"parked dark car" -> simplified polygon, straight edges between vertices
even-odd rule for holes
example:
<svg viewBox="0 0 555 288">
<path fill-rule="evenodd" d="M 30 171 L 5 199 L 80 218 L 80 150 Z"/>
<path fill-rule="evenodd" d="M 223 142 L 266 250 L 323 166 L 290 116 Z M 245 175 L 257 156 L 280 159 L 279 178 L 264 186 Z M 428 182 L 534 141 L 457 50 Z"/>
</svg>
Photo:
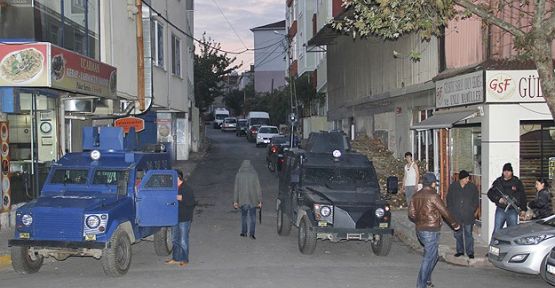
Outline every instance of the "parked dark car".
<svg viewBox="0 0 555 288">
<path fill-rule="evenodd" d="M 239 119 L 237 120 L 236 131 L 236 136 L 246 136 L 247 134 L 246 132 L 248 127 L 247 126 L 247 119 Z"/>
<path fill-rule="evenodd" d="M 284 156 L 283 154 L 285 149 L 288 149 L 290 145 L 290 141 L 288 137 L 284 136 L 276 136 L 271 139 L 270 143 L 267 147 L 267 153 L 266 160 L 268 169 L 272 172 L 278 171 L 277 172 L 281 171 L 281 168 L 284 160 Z"/>
<path fill-rule="evenodd" d="M 345 144 L 347 142 L 343 135 L 324 132 L 310 138 L 340 140 L 333 143 L 319 143 L 327 145 L 308 145 L 306 150 L 296 148 L 290 149 L 284 153 L 284 163 L 280 174 L 278 199 L 276 204 L 277 212 L 277 233 L 281 236 L 290 234 L 292 226 L 298 227 L 298 248 L 302 254 L 313 254 L 318 239 L 339 242 L 345 240 L 357 240 L 370 242 L 372 250 L 377 256 L 387 256 L 391 248 L 393 233 L 391 226 L 391 214 L 389 204 L 381 196 L 378 180 L 373 164 L 363 154 L 351 152 Z"/>
<path fill-rule="evenodd" d="M 247 129 L 246 134 L 247 141 L 252 142 L 256 142 L 256 136 L 257 138 L 258 129 L 262 126 L 260 125 L 252 125 Z"/>
</svg>

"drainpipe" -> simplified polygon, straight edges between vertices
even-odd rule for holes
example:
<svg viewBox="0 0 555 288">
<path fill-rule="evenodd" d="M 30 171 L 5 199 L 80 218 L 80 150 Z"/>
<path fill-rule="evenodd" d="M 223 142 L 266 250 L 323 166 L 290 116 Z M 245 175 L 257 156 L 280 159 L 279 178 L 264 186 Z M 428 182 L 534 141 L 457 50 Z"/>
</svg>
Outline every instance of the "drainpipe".
<svg viewBox="0 0 555 288">
<path fill-rule="evenodd" d="M 137 88 L 139 108 L 141 112 L 145 112 L 145 86 L 144 79 L 145 81 L 144 60 L 144 42 L 143 35 L 142 12 L 142 0 L 136 0 L 136 6 L 137 10 L 136 19 L 136 26 L 137 54 Z"/>
</svg>

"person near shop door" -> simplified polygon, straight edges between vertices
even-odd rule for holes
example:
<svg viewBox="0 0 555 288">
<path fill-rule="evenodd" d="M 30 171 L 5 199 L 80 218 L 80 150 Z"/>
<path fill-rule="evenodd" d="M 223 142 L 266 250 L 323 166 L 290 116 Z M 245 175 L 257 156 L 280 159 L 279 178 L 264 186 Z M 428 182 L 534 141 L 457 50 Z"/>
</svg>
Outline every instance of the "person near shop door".
<svg viewBox="0 0 555 288">
<path fill-rule="evenodd" d="M 502 175 L 493 182 L 492 186 L 487 193 L 488 197 L 496 206 L 494 228 L 492 236 L 499 230 L 503 228 L 506 222 L 508 227 L 517 225 L 519 216 L 524 217 L 527 210 L 527 206 L 526 197 L 523 184 L 519 178 L 513 174 L 513 168 L 510 162 L 503 165 Z M 509 200 L 513 201 L 515 205 L 511 205 Z"/>
<path fill-rule="evenodd" d="M 424 245 L 424 253 L 420 269 L 417 280 L 417 288 L 433 287 L 431 276 L 439 258 L 438 253 L 440 234 L 443 218 L 444 218 L 456 232 L 462 228 L 449 211 L 443 201 L 438 194 L 436 190 L 436 176 L 429 172 L 424 175 L 422 180 L 423 188 L 416 192 L 409 203 L 408 216 L 411 221 L 415 223 L 416 233 L 419 240 Z"/>
<path fill-rule="evenodd" d="M 547 179 L 539 177 L 535 182 L 535 186 L 537 193 L 536 198 L 528 203 L 528 205 L 534 212 L 534 219 L 541 219 L 553 215 L 552 203 L 551 200 L 552 196 L 549 187 L 549 182 Z"/>
<path fill-rule="evenodd" d="M 455 257 L 459 257 L 465 254 L 471 259 L 474 259 L 474 247 L 473 228 L 475 220 L 475 214 L 479 206 L 479 193 L 477 187 L 470 180 L 470 174 L 465 170 L 461 170 L 459 173 L 459 180 L 451 183 L 448 189 L 447 200 L 447 207 L 461 227 L 459 231 L 454 231 L 454 237 L 456 240 L 456 252 Z"/>
<path fill-rule="evenodd" d="M 409 205 L 412 197 L 416 191 L 419 180 L 419 171 L 418 166 L 413 160 L 413 156 L 411 152 L 406 152 L 404 157 L 407 162 L 404 167 L 404 175 L 401 190 L 404 194 L 406 198 L 407 205 Z"/>
</svg>

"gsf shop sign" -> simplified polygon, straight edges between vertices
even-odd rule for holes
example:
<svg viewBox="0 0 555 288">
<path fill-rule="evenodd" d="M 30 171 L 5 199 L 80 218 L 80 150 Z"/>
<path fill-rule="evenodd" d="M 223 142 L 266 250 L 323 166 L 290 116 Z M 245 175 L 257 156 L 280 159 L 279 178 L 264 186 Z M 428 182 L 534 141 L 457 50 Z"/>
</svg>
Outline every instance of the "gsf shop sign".
<svg viewBox="0 0 555 288">
<path fill-rule="evenodd" d="M 535 102 L 545 102 L 541 90 L 541 85 L 537 70 L 493 70 L 491 71 L 486 71 L 486 102 L 504 103 Z"/>
</svg>

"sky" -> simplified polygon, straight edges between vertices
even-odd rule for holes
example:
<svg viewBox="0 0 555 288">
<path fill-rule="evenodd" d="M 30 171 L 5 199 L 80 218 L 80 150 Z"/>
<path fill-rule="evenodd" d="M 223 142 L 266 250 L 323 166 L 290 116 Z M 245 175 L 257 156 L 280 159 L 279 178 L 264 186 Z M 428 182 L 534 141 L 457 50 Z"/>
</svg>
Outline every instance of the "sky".
<svg viewBox="0 0 555 288">
<path fill-rule="evenodd" d="M 253 38 L 253 34 L 250 29 L 256 27 L 283 20 L 285 19 L 285 0 L 201 0 L 195 2 L 195 37 L 199 40 L 204 32 L 217 42 L 221 43 L 222 49 L 229 51 L 240 51 L 245 49 L 245 46 L 252 49 L 254 44 Z M 239 70 L 244 71 L 249 69 L 249 65 L 253 63 L 253 52 L 251 51 L 237 56 L 237 64 L 243 62 L 243 66 Z M 233 29 L 237 32 L 238 36 L 234 33 Z M 218 5 L 221 8 L 222 12 L 218 9 Z M 229 19 L 229 23 L 225 20 Z"/>
</svg>

